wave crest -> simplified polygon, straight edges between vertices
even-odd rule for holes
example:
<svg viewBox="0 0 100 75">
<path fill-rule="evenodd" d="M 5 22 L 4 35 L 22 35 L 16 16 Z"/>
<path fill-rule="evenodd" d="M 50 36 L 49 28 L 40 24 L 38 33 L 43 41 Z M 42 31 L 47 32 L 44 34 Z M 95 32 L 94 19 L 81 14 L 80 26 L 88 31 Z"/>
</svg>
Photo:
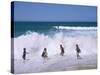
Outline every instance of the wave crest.
<svg viewBox="0 0 100 75">
<path fill-rule="evenodd" d="M 81 47 L 82 53 L 80 54 L 87 54 L 96 53 L 97 47 L 97 38 L 91 37 L 95 35 L 89 36 L 81 36 L 83 35 L 79 36 L 76 36 L 72 37 L 64 36 L 64 33 L 62 32 L 58 32 L 53 35 L 53 37 L 51 37 L 48 35 L 40 34 L 36 32 L 27 31 L 25 35 L 22 35 L 16 38 L 14 38 L 14 50 L 15 58 L 20 58 L 22 56 L 23 48 L 25 48 L 28 50 L 26 51 L 30 53 L 28 57 L 33 57 L 35 54 L 38 58 L 38 56 L 40 57 L 42 52 L 44 48 L 47 48 L 48 52 L 49 57 L 50 56 L 52 55 L 59 54 L 60 52 L 60 47 L 59 47 L 61 43 L 64 47 L 65 51 L 67 55 L 70 55 L 75 54 L 75 44 L 79 44 L 80 49 Z"/>
<path fill-rule="evenodd" d="M 78 30 L 97 30 L 97 27 L 74 27 L 62 26 L 55 26 L 52 28 L 61 29 L 65 29 Z"/>
</svg>

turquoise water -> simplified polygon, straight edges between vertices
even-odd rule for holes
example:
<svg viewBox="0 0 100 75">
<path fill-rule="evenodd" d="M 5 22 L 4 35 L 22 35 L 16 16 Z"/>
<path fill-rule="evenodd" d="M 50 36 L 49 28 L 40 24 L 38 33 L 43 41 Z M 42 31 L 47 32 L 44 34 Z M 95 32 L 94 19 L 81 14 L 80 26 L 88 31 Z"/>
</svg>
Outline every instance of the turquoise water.
<svg viewBox="0 0 100 75">
<path fill-rule="evenodd" d="M 42 33 L 46 34 L 50 33 L 48 34 L 52 34 L 61 30 L 61 29 L 54 28 L 57 27 L 59 28 L 60 26 L 69 27 L 88 27 L 86 28 L 91 27 L 97 27 L 97 23 L 95 22 L 15 22 L 14 25 L 14 37 L 17 37 L 22 35 L 29 31 L 34 32 Z M 67 30 L 69 29 L 65 30 L 63 28 L 63 31 L 67 31 L 68 32 L 73 30 Z"/>
</svg>

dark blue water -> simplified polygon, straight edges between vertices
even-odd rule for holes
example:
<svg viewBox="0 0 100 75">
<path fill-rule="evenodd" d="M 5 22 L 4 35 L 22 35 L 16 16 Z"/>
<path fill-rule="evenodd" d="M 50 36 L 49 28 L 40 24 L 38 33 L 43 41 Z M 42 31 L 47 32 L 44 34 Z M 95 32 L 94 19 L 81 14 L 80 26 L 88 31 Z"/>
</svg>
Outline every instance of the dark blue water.
<svg viewBox="0 0 100 75">
<path fill-rule="evenodd" d="M 97 27 L 97 22 L 15 22 L 14 25 L 14 29 L 15 33 L 14 31 L 14 37 L 17 37 L 21 35 L 26 33 L 28 31 L 36 32 L 41 33 L 45 33 L 45 34 L 49 32 L 58 31 L 55 27 L 54 29 L 54 26 L 59 26 L 57 27 L 61 26 L 65 26 L 76 27 Z"/>
</svg>

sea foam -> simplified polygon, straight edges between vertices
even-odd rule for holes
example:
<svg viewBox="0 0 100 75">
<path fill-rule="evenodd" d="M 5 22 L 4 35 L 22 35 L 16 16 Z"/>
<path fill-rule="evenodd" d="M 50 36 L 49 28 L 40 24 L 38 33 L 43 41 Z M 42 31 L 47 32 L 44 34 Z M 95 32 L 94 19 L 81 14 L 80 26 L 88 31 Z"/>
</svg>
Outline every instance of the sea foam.
<svg viewBox="0 0 100 75">
<path fill-rule="evenodd" d="M 84 29 L 84 33 L 83 35 L 83 31 L 77 31 L 77 28 L 76 30 L 77 32 L 81 34 L 82 35 L 76 35 L 78 34 L 73 31 L 72 33 L 76 36 L 70 36 L 73 34 L 68 35 L 64 35 L 68 33 L 64 32 L 61 32 L 63 31 L 57 32 L 53 35 L 53 36 L 52 38 L 49 34 L 47 35 L 46 35 L 42 33 L 41 34 L 36 32 L 33 32 L 29 31 L 25 33 L 27 34 L 24 34 L 18 37 L 14 38 L 14 54 L 15 59 L 22 59 L 23 48 L 26 48 L 28 53 L 30 53 L 26 56 L 29 58 L 36 57 L 41 57 L 41 54 L 44 48 L 47 48 L 48 56 L 51 57 L 49 56 L 59 55 L 60 53 L 60 44 L 62 44 L 64 48 L 65 52 L 65 55 L 69 55 L 72 56 L 76 54 L 75 49 L 76 48 L 75 45 L 78 44 L 79 44 L 79 46 L 81 50 L 81 55 L 87 55 L 97 53 L 97 36 L 96 31 L 93 31 L 95 30 L 88 32 L 90 31 L 85 31 Z"/>
<path fill-rule="evenodd" d="M 52 28 L 61 29 L 65 29 L 78 30 L 97 30 L 97 27 L 77 27 L 79 26 L 75 27 L 72 27 L 68 26 L 70 27 L 66 26 L 55 26 Z"/>
</svg>

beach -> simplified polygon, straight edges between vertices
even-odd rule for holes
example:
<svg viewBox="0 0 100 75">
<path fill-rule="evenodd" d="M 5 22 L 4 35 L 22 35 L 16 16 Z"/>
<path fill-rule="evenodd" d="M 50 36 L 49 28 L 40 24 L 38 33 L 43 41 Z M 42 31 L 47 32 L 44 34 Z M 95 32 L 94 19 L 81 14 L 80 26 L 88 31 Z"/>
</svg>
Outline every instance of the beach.
<svg viewBox="0 0 100 75">
<path fill-rule="evenodd" d="M 67 27 L 60 27 L 56 29 L 52 29 L 48 30 L 48 28 L 45 34 L 45 32 L 41 27 L 41 32 L 35 31 L 29 31 L 29 29 L 23 34 L 14 38 L 14 69 L 16 74 L 19 73 L 27 73 L 34 72 L 32 73 L 44 72 L 61 71 L 77 70 L 92 69 L 96 69 L 97 67 L 97 31 L 96 27 L 78 27 L 69 27 L 65 26 Z M 47 48 L 48 55 L 48 59 L 44 62 L 44 60 L 41 56 L 42 53 L 44 48 Z M 78 44 L 80 49 L 81 49 L 80 57 L 82 58 L 78 59 L 77 60 L 76 51 L 76 44 Z M 26 51 L 29 53 L 26 55 L 26 59 L 24 62 L 23 58 L 22 60 L 23 48 L 26 48 Z M 65 51 L 64 56 L 61 56 L 60 53 L 60 43 L 63 46 Z M 54 28 L 54 27 L 55 26 L 51 27 Z"/>
</svg>

